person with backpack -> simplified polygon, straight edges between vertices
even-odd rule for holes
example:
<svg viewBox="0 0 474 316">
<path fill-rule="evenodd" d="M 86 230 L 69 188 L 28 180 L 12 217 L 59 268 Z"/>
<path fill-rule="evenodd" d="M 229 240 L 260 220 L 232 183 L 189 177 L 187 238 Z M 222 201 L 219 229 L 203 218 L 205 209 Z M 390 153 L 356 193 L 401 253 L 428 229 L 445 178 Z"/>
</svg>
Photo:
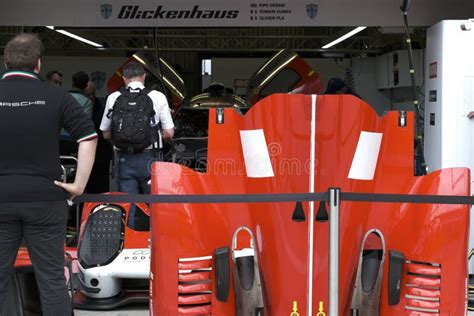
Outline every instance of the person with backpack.
<svg viewBox="0 0 474 316">
<path fill-rule="evenodd" d="M 150 194 L 150 188 L 149 181 L 151 177 L 151 163 L 159 158 L 159 150 L 162 146 L 162 139 L 171 139 L 174 134 L 174 126 L 166 97 L 163 93 L 145 88 L 144 84 L 146 74 L 142 65 L 133 61 L 126 64 L 122 71 L 125 87 L 111 94 L 107 99 L 105 109 L 100 126 L 105 139 L 111 139 L 117 156 L 117 183 L 119 191 L 131 194 Z M 135 213 L 136 207 L 132 205 L 128 216 L 128 227 L 135 228 Z M 161 124 L 161 130 L 158 129 Z"/>
</svg>

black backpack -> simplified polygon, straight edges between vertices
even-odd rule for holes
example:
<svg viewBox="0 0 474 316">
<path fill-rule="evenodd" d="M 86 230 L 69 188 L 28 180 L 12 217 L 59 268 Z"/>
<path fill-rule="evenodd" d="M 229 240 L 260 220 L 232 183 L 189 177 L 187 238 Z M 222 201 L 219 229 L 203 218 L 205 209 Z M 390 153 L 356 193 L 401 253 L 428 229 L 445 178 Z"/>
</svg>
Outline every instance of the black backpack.
<svg viewBox="0 0 474 316">
<path fill-rule="evenodd" d="M 115 147 L 125 152 L 132 154 L 140 152 L 154 143 L 158 140 L 158 133 L 156 125 L 154 121 L 155 112 L 153 108 L 153 101 L 148 95 L 149 89 L 144 89 L 132 90 L 124 88 L 120 90 L 121 94 L 116 100 L 112 110 L 111 119 L 111 125 L 112 141 Z M 110 117 L 110 113 L 107 115 Z"/>
</svg>

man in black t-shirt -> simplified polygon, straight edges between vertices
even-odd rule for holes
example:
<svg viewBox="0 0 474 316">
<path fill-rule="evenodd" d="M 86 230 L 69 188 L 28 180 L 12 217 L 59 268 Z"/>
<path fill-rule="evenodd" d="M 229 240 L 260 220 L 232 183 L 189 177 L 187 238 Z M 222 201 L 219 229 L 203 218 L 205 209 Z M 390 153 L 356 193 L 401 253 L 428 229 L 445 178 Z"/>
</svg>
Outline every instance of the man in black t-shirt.
<svg viewBox="0 0 474 316">
<path fill-rule="evenodd" d="M 8 42 L 4 51 L 4 63 L 7 69 L 0 81 L 0 143 L 2 147 L 0 151 L 0 314 L 3 309 L 6 287 L 11 274 L 18 249 L 22 240 L 26 242 L 40 292 L 41 303 L 44 316 L 71 315 L 71 306 L 64 275 L 64 245 L 68 212 L 66 198 L 83 194 L 93 163 L 97 135 L 91 120 L 84 112 L 83 108 L 66 91 L 43 82 L 39 76 L 43 46 L 38 37 L 32 34 L 20 34 Z M 75 181 L 71 183 L 60 183 L 61 171 L 59 155 L 59 135 L 62 127 L 79 142 L 78 165 Z"/>
</svg>

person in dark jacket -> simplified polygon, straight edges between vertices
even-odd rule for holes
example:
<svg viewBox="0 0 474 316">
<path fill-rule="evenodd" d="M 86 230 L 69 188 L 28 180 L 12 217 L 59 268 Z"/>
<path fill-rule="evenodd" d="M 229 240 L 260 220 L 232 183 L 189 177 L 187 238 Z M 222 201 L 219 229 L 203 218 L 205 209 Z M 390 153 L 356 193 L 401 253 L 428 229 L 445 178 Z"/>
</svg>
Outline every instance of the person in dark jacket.
<svg viewBox="0 0 474 316">
<path fill-rule="evenodd" d="M 87 113 L 91 118 L 92 114 L 92 109 L 93 107 L 92 102 L 85 94 L 85 90 L 89 81 L 89 77 L 84 71 L 80 71 L 73 74 L 72 79 L 72 88 L 69 92 L 78 102 L 83 108 L 85 113 Z"/>
<path fill-rule="evenodd" d="M 105 109 L 105 100 L 96 96 L 96 89 L 95 84 L 91 81 L 89 81 L 83 93 L 91 100 L 93 105 L 92 110 L 92 119 L 96 131 L 98 135 L 98 140 L 94 164 L 89 181 L 86 188 L 86 192 L 93 194 L 108 192 L 110 191 L 110 163 L 113 157 L 113 149 L 110 141 L 105 140 L 100 130 L 100 125 Z"/>
<path fill-rule="evenodd" d="M 73 97 L 82 107 L 84 112 L 90 117 L 92 116 L 92 101 L 83 93 L 86 87 L 89 80 L 89 76 L 83 71 L 80 71 L 73 74 L 72 79 L 72 88 L 69 92 Z M 63 156 L 76 156 L 78 151 L 78 145 L 73 137 L 70 136 L 64 129 L 61 131 L 60 142 L 60 154 Z"/>
</svg>

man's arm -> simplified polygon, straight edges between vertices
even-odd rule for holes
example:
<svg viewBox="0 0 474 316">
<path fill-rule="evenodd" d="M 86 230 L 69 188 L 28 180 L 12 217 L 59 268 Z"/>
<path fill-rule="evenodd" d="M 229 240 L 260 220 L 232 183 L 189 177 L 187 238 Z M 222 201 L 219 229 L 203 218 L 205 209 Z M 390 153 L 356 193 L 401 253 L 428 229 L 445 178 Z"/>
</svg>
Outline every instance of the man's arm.
<svg viewBox="0 0 474 316">
<path fill-rule="evenodd" d="M 94 139 L 83 141 L 79 143 L 78 158 L 78 164 L 74 183 L 64 183 L 59 181 L 55 181 L 55 184 L 60 187 L 61 187 L 69 193 L 71 199 L 83 193 L 88 181 L 92 168 L 94 161 L 95 154 L 97 142 L 97 138 Z"/>
<path fill-rule="evenodd" d="M 116 100 L 120 94 L 119 92 L 115 92 L 112 94 L 107 98 L 105 107 L 100 126 L 100 130 L 102 131 L 104 139 L 109 140 L 111 139 L 111 118 L 109 117 L 109 113 L 113 107 L 114 104 Z"/>
<path fill-rule="evenodd" d="M 162 127 L 161 134 L 163 140 L 169 140 L 173 138 L 174 134 L 174 126 L 171 115 L 167 100 L 164 94 L 155 91 L 155 92 L 152 98 L 154 104 L 155 116 L 155 120 L 161 122 Z"/>
<path fill-rule="evenodd" d="M 174 134 L 174 128 L 170 128 L 172 129 L 162 129 L 162 135 L 163 139 L 167 140 L 171 140 L 173 138 Z"/>
<path fill-rule="evenodd" d="M 104 139 L 108 140 L 111 139 L 111 131 L 109 130 L 105 130 L 107 131 L 102 131 Z"/>
</svg>

